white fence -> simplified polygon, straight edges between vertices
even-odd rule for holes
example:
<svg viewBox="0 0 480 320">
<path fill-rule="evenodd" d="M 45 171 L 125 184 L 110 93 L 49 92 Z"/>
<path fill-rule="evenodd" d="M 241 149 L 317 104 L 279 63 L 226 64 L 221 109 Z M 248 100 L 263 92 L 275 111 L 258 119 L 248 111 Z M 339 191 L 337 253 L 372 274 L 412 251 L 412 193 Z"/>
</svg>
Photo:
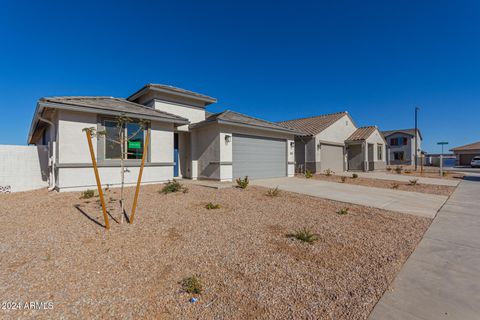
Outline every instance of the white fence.
<svg viewBox="0 0 480 320">
<path fill-rule="evenodd" d="M 11 192 L 24 191 L 48 187 L 48 150 L 47 146 L 28 146 L 6 145 L 0 145 L 0 192 Z"/>
</svg>

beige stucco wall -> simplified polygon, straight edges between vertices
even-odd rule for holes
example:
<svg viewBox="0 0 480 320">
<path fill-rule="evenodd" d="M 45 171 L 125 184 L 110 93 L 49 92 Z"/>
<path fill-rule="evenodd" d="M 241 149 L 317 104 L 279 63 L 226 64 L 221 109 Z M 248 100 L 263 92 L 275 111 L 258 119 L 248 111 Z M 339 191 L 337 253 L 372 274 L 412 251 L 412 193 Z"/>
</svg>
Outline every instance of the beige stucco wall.
<svg viewBox="0 0 480 320">
<path fill-rule="evenodd" d="M 294 151 L 295 146 L 290 145 L 294 140 L 294 136 L 290 134 L 280 133 L 245 127 L 228 125 L 211 124 L 199 128 L 193 129 L 191 133 L 192 139 L 192 174 L 196 171 L 197 175 L 193 174 L 191 178 L 212 179 L 223 181 L 231 181 L 233 177 L 233 134 L 240 134 L 272 138 L 287 139 L 287 173 L 289 177 L 294 175 Z M 226 142 L 225 136 L 230 136 L 230 142 Z"/>
<path fill-rule="evenodd" d="M 67 191 L 77 191 L 89 189 L 96 189 L 96 182 L 93 169 L 92 167 L 88 167 L 84 168 L 58 168 L 57 181 L 57 189 L 62 192 Z M 145 167 L 142 176 L 142 184 L 146 184 L 161 183 L 173 179 L 173 166 L 162 166 L 160 167 Z M 121 175 L 120 167 L 99 167 L 99 173 L 102 185 L 102 186 L 119 187 L 121 182 Z M 130 186 L 136 185 L 139 171 L 139 166 L 126 166 L 127 172 L 125 172 L 125 185 Z"/>
<path fill-rule="evenodd" d="M 191 145 L 192 155 L 192 179 L 202 178 L 203 179 L 211 179 L 220 180 L 220 168 L 219 164 L 220 154 L 220 133 L 218 125 L 211 124 L 213 125 L 208 125 L 192 130 L 191 134 L 192 140 L 191 139 L 192 147 Z"/>
<path fill-rule="evenodd" d="M 382 136 L 378 129 L 366 140 L 367 145 L 368 144 L 373 144 L 373 163 L 371 162 L 368 163 L 368 166 L 370 166 L 370 169 L 377 170 L 384 170 L 386 167 L 386 146 L 385 141 Z M 378 145 L 382 145 L 382 159 L 379 159 L 377 149 Z M 365 161 L 368 161 L 368 158 L 366 152 L 365 155 Z"/>
<path fill-rule="evenodd" d="M 58 135 L 57 148 L 58 157 L 56 163 L 57 177 L 56 186 L 60 191 L 81 190 L 94 187 L 96 183 L 91 163 L 90 153 L 83 128 L 97 127 L 97 114 L 68 111 L 59 111 L 57 135 Z M 144 170 L 142 183 L 160 183 L 173 178 L 173 136 L 174 126 L 170 123 L 153 121 L 151 125 L 151 135 L 149 157 L 147 165 Z M 120 184 L 120 166 L 105 167 L 100 164 L 99 172 L 102 184 L 114 186 Z M 129 171 L 125 175 L 126 184 L 135 184 L 138 177 L 139 164 L 129 165 L 127 160 L 125 165 Z M 92 143 L 98 160 L 97 139 L 93 138 Z M 147 166 L 151 163 L 156 166 Z"/>
<path fill-rule="evenodd" d="M 58 127 L 57 131 L 58 135 L 57 145 L 58 151 L 58 155 L 57 162 L 62 163 L 90 163 L 91 161 L 88 144 L 86 139 L 85 132 L 81 131 L 85 128 L 97 127 L 97 115 L 92 113 L 85 113 L 81 112 L 60 110 L 58 114 Z M 93 146 L 94 150 L 97 150 L 97 139 L 92 139 Z"/>
<path fill-rule="evenodd" d="M 191 106 L 174 103 L 158 100 L 154 100 L 153 106 L 155 109 L 180 116 L 189 120 L 191 124 L 199 122 L 205 120 L 205 109 L 200 107 Z M 188 125 L 184 125 L 177 128 L 178 131 L 189 131 Z"/>
<path fill-rule="evenodd" d="M 312 159 L 307 167 L 313 172 L 318 172 L 321 168 L 321 149 L 316 147 L 323 142 L 328 143 L 339 144 L 344 145 L 346 139 L 352 135 L 357 129 L 357 128 L 348 115 L 344 115 L 344 116 L 331 125 L 323 131 L 315 136 L 315 144 L 308 149 L 309 151 L 314 153 L 314 157 L 306 157 Z M 343 159 L 344 164 L 343 165 L 345 169 L 347 166 L 346 161 L 347 161 L 346 154 Z"/>
<path fill-rule="evenodd" d="M 344 144 L 346 139 L 351 136 L 351 134 L 357 130 L 357 128 L 348 115 L 345 115 L 320 133 L 316 135 L 316 141 L 325 141 Z"/>
</svg>

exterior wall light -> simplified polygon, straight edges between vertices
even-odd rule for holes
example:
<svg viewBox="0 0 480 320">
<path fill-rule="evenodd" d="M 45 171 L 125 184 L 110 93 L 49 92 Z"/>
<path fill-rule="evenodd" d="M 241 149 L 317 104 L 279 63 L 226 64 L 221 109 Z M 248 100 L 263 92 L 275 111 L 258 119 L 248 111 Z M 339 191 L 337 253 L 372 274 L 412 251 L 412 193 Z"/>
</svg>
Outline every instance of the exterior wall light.
<svg viewBox="0 0 480 320">
<path fill-rule="evenodd" d="M 293 149 L 295 145 L 294 141 L 291 141 L 290 143 L 290 147 Z"/>
<path fill-rule="evenodd" d="M 225 135 L 225 141 L 227 144 L 231 142 L 231 135 Z"/>
</svg>

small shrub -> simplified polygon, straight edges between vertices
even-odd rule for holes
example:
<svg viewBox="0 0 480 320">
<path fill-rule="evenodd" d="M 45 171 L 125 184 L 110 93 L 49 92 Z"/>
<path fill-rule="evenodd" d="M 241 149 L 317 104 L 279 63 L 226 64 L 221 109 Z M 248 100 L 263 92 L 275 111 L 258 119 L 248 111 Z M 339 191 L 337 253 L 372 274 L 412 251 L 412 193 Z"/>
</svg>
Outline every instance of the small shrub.
<svg viewBox="0 0 480 320">
<path fill-rule="evenodd" d="M 189 189 L 187 187 L 183 187 L 183 191 L 181 191 L 185 194 L 189 192 Z"/>
<path fill-rule="evenodd" d="M 326 176 L 330 176 L 335 173 L 330 169 L 326 169 L 324 172 Z"/>
<path fill-rule="evenodd" d="M 189 277 L 182 280 L 181 284 L 184 291 L 191 294 L 201 294 L 203 290 L 203 287 L 200 280 L 196 275 Z"/>
<path fill-rule="evenodd" d="M 411 172 L 411 170 L 405 170 L 404 173 L 406 174 L 410 174 Z"/>
<path fill-rule="evenodd" d="M 347 215 L 349 212 L 349 208 L 344 208 L 340 209 L 337 213 L 337 214 L 342 215 Z"/>
<path fill-rule="evenodd" d="M 347 177 L 343 176 L 341 178 L 341 182 L 344 183 L 346 182 Z"/>
<path fill-rule="evenodd" d="M 267 191 L 266 194 L 267 196 L 274 197 L 278 196 L 280 191 L 279 192 L 278 185 L 276 188 L 272 188 Z"/>
<path fill-rule="evenodd" d="M 392 168 L 391 167 L 387 167 L 386 170 L 390 172 L 391 170 L 392 172 Z"/>
<path fill-rule="evenodd" d="M 305 178 L 306 178 L 308 179 L 313 177 L 313 173 L 309 170 L 306 170 L 305 174 Z"/>
<path fill-rule="evenodd" d="M 358 178 L 358 174 L 354 173 L 352 175 L 353 180 L 354 179 Z"/>
<path fill-rule="evenodd" d="M 161 192 L 165 194 L 177 192 L 182 190 L 183 188 L 182 184 L 181 184 L 174 179 L 172 181 L 168 181 L 164 186 L 161 191 Z"/>
<path fill-rule="evenodd" d="M 392 185 L 392 189 L 398 189 L 399 188 L 399 184 L 397 183 L 393 183 Z"/>
<path fill-rule="evenodd" d="M 418 179 L 411 179 L 413 180 L 409 180 L 410 185 L 412 185 L 413 186 L 418 184 Z"/>
<path fill-rule="evenodd" d="M 88 199 L 94 197 L 95 193 L 94 190 L 88 189 L 90 190 L 86 190 L 82 192 L 81 193 L 81 197 L 79 198 L 84 199 Z"/>
<path fill-rule="evenodd" d="M 218 204 L 214 204 L 211 202 L 210 202 L 204 207 L 209 210 L 214 209 L 219 209 L 220 207 L 220 205 Z"/>
<path fill-rule="evenodd" d="M 296 231 L 296 232 L 292 234 L 289 234 L 286 236 L 294 238 L 301 241 L 306 242 L 310 244 L 317 240 L 317 236 L 305 228 L 302 230 Z"/>
<path fill-rule="evenodd" d="M 398 166 L 395 168 L 395 172 L 398 174 L 401 174 L 403 170 L 404 169 L 400 166 Z"/>
<path fill-rule="evenodd" d="M 443 171 L 442 174 L 442 176 L 447 176 L 448 173 L 445 171 Z"/>
<path fill-rule="evenodd" d="M 243 178 L 238 178 L 236 179 L 237 187 L 241 188 L 242 189 L 246 189 L 249 184 L 249 181 L 248 176 L 244 176 L 246 177 L 242 179 Z"/>
</svg>

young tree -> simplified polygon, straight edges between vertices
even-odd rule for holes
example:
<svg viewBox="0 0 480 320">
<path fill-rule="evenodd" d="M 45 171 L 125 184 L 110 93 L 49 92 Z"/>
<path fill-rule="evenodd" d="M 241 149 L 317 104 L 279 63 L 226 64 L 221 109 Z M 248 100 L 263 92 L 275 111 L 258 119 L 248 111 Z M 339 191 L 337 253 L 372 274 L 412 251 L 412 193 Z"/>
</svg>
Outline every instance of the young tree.
<svg viewBox="0 0 480 320">
<path fill-rule="evenodd" d="M 120 223 L 123 223 L 123 218 L 125 214 L 124 192 L 125 174 L 128 171 L 125 167 L 125 161 L 129 155 L 137 155 L 137 153 L 127 151 L 129 143 L 148 127 L 149 121 L 142 119 L 134 120 L 122 114 L 115 118 L 116 128 L 116 134 L 112 136 L 107 135 L 106 130 L 102 131 L 98 131 L 94 128 L 85 128 L 84 131 L 88 130 L 92 135 L 97 137 L 102 136 L 108 141 L 120 147 L 120 168 L 121 182 L 120 205 L 121 212 L 120 217 Z M 138 129 L 132 133 L 128 134 L 127 126 L 130 124 L 138 124 Z"/>
</svg>

